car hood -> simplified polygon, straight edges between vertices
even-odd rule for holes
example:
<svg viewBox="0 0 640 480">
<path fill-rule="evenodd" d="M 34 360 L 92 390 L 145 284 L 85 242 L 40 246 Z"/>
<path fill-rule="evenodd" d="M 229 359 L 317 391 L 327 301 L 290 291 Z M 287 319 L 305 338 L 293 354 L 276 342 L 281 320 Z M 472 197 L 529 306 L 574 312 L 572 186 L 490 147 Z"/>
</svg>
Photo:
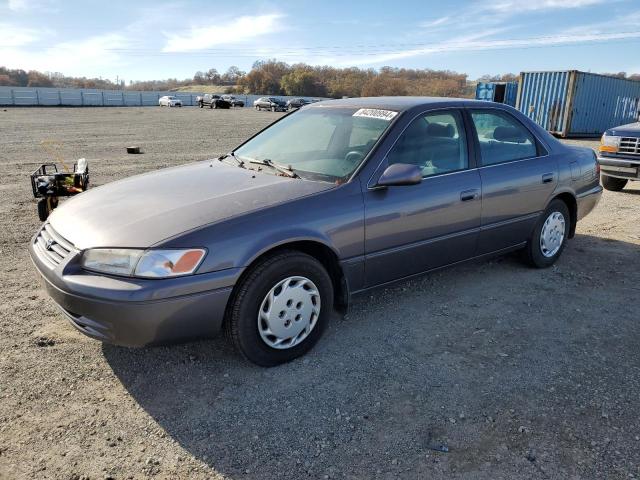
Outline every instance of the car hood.
<svg viewBox="0 0 640 480">
<path fill-rule="evenodd" d="M 57 232 L 80 249 L 100 247 L 131 247 L 146 248 L 175 235 L 231 217 L 333 188 L 332 184 L 284 177 L 240 168 L 216 160 L 212 160 L 138 175 L 91 189 L 64 202 L 49 217 L 50 224 Z"/>
<path fill-rule="evenodd" d="M 607 135 L 620 136 L 628 135 L 631 136 L 640 136 L 640 122 L 633 123 L 620 126 L 607 130 Z"/>
</svg>

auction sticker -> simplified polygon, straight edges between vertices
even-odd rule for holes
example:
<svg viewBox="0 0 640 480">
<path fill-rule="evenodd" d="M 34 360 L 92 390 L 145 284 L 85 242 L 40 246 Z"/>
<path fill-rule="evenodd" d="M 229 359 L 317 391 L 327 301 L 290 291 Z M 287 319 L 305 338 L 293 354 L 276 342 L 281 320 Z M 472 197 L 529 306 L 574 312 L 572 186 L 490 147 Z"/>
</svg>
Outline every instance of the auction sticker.
<svg viewBox="0 0 640 480">
<path fill-rule="evenodd" d="M 394 111 L 379 109 L 364 108 L 360 109 L 353 114 L 353 117 L 361 117 L 374 118 L 383 120 L 390 121 L 399 113 Z"/>
</svg>

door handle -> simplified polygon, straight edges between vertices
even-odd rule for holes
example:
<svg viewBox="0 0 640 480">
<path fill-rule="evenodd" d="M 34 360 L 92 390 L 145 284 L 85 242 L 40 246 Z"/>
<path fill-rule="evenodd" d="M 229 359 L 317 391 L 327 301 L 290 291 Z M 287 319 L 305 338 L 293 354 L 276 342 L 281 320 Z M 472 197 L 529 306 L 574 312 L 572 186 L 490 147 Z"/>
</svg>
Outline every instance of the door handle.
<svg viewBox="0 0 640 480">
<path fill-rule="evenodd" d="M 467 190 L 460 193 L 460 197 L 461 201 L 465 202 L 466 201 L 470 201 L 475 199 L 478 198 L 479 194 L 479 190 L 477 189 L 470 189 L 472 190 Z"/>
<path fill-rule="evenodd" d="M 542 183 L 549 183 L 553 182 L 555 175 L 554 173 L 548 173 L 543 175 L 542 176 Z"/>
</svg>

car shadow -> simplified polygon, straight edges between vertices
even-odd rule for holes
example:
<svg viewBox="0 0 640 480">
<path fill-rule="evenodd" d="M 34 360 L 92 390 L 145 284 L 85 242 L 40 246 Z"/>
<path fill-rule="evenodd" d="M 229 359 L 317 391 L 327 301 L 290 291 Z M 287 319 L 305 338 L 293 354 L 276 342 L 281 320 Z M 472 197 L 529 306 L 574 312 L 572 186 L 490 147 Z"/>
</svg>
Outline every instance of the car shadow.
<svg viewBox="0 0 640 480">
<path fill-rule="evenodd" d="M 557 438 L 558 412 L 562 411 L 564 425 L 590 424 L 590 412 L 573 413 L 571 405 L 580 402 L 581 394 L 572 392 L 586 382 L 584 376 L 599 376 L 599 390 L 620 392 L 620 365 L 637 365 L 635 341 L 637 330 L 633 309 L 614 309 L 640 282 L 640 245 L 578 234 L 554 267 L 540 271 L 523 266 L 516 255 L 454 267 L 369 293 L 356 299 L 346 317 L 335 317 L 322 340 L 307 356 L 280 367 L 265 369 L 254 366 L 237 356 L 222 337 L 180 345 L 136 350 L 104 345 L 102 351 L 111 368 L 137 403 L 184 449 L 219 473 L 234 478 L 287 478 L 316 477 L 387 478 L 426 476 L 432 471 L 489 472 L 499 467 L 491 453 L 502 452 L 502 471 L 539 473 L 526 458 L 530 443 L 554 445 L 558 462 L 565 462 L 570 474 L 577 464 L 572 456 L 583 446 L 576 440 L 564 444 Z M 594 356 L 592 352 L 604 350 L 615 328 L 616 355 Z M 625 372 L 629 389 L 638 381 L 638 369 Z M 592 436 L 607 434 L 599 431 L 600 410 L 595 411 Z M 523 438 L 533 424 L 535 437 Z M 625 277 L 618 275 L 624 264 Z"/>
</svg>

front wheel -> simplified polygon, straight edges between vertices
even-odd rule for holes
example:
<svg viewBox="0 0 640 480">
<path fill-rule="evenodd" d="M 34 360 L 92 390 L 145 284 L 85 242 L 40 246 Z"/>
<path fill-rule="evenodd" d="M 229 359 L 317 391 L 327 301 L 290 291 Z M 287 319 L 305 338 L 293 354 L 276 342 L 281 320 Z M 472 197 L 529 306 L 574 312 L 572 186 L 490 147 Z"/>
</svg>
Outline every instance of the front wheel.
<svg viewBox="0 0 640 480">
<path fill-rule="evenodd" d="M 310 350 L 320 338 L 329 320 L 333 306 L 333 292 L 332 281 L 323 265 L 313 257 L 298 251 L 284 251 L 263 260 L 250 269 L 249 273 L 238 285 L 227 311 L 225 322 L 227 332 L 237 350 L 250 361 L 264 367 L 274 366 L 293 360 Z"/>
<path fill-rule="evenodd" d="M 545 268 L 554 264 L 560 256 L 567 242 L 571 226 L 571 222 L 569 210 L 565 202 L 557 199 L 551 202 L 541 217 L 529 239 L 525 248 L 525 258 L 529 264 L 537 268 Z"/>
<path fill-rule="evenodd" d="M 203 108 L 203 103 L 201 102 L 197 103 L 199 104 L 199 108 Z"/>
<path fill-rule="evenodd" d="M 259 111 L 260 109 L 258 105 L 255 105 L 254 107 L 256 111 Z"/>
<path fill-rule="evenodd" d="M 602 185 L 604 189 L 611 191 L 620 191 L 624 189 L 629 180 L 620 178 L 612 177 L 606 175 L 602 175 Z"/>
<path fill-rule="evenodd" d="M 275 112 L 276 111 L 276 107 L 274 106 L 272 106 L 271 109 L 272 112 Z"/>
</svg>

